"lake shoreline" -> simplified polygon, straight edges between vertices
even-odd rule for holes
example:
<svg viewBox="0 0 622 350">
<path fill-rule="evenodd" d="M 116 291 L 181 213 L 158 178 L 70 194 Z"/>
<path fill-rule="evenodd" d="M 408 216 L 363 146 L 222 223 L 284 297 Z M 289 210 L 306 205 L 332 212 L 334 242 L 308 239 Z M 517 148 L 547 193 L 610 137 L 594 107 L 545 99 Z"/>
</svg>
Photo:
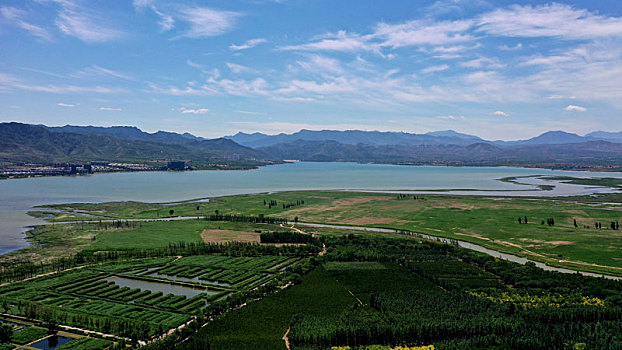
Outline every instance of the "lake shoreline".
<svg viewBox="0 0 622 350">
<path fill-rule="evenodd" d="M 545 170 L 560 172 L 580 172 L 588 174 L 593 173 L 603 173 L 622 174 L 622 168 L 615 169 L 609 168 L 593 168 L 589 169 L 579 168 L 565 168 L 561 169 L 553 168 L 547 168 L 536 166 L 506 165 L 457 165 L 421 164 L 393 163 L 371 162 L 343 162 L 337 161 L 331 162 L 309 161 L 303 161 L 306 163 L 354 163 L 363 165 L 366 164 L 403 166 L 412 167 L 437 167 L 460 168 L 509 168 Z M 146 171 L 135 171 L 123 170 L 85 174 L 47 175 L 31 175 L 4 177 L 0 176 L 0 180 L 11 180 L 35 178 L 64 177 L 76 177 L 100 175 L 105 174 L 128 173 L 136 173 L 179 172 L 222 171 L 246 171 L 257 170 L 263 167 L 268 167 L 276 165 L 290 164 L 302 161 L 284 161 L 283 163 L 267 164 L 253 167 L 229 169 L 225 168 L 201 169 L 197 169 L 178 171 L 164 171 L 160 170 Z"/>
</svg>

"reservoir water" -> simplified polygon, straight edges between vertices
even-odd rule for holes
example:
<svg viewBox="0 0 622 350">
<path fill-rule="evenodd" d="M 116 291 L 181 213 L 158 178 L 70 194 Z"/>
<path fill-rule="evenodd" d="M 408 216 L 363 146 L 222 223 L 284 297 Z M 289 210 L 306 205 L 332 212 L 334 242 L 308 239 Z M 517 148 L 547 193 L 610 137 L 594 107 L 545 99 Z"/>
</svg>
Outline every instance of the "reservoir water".
<svg viewBox="0 0 622 350">
<path fill-rule="evenodd" d="M 441 190 L 445 193 L 526 196 L 577 195 L 605 191 L 609 189 L 554 183 L 554 191 L 539 191 L 533 185 L 552 182 L 535 179 L 523 179 L 531 185 L 522 185 L 498 181 L 503 177 L 537 175 L 562 175 L 578 177 L 622 177 L 621 173 L 596 173 L 555 171 L 543 169 L 510 168 L 498 167 L 444 167 L 387 165 L 376 164 L 299 162 L 265 167 L 256 170 L 240 171 L 143 172 L 100 174 L 89 176 L 25 178 L 0 181 L 0 254 L 25 246 L 24 227 L 45 222 L 25 214 L 36 205 L 78 202 L 127 201 L 165 202 L 228 195 L 293 190 L 309 190 L 318 189 L 415 192 Z"/>
</svg>

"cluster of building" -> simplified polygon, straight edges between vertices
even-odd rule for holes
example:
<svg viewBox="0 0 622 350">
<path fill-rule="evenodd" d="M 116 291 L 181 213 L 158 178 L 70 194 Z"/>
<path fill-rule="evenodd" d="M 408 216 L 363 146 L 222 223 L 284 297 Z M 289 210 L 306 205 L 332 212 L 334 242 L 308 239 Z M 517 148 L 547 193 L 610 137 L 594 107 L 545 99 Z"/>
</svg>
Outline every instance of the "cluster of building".
<svg viewBox="0 0 622 350">
<path fill-rule="evenodd" d="M 188 169 L 185 161 L 170 161 L 164 166 L 154 166 L 149 164 L 137 163 L 124 163 L 112 162 L 94 161 L 85 164 L 65 163 L 57 163 L 53 165 L 33 164 L 24 164 L 0 169 L 0 175 L 3 177 L 17 177 L 40 176 L 68 175 L 90 174 L 100 172 L 137 171 L 160 171 L 171 170 L 182 171 Z"/>
</svg>

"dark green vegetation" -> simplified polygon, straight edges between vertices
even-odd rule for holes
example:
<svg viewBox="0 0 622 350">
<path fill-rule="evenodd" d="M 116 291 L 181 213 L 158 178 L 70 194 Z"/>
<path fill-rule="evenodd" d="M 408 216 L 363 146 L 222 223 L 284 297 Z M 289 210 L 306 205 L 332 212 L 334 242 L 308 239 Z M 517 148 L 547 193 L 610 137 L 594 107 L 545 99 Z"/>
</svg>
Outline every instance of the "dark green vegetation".
<svg viewBox="0 0 622 350">
<path fill-rule="evenodd" d="M 112 344 L 111 342 L 106 340 L 101 339 L 83 338 L 79 338 L 81 339 L 74 340 L 68 343 L 57 348 L 57 350 L 98 350 L 105 349 L 109 348 Z"/>
<path fill-rule="evenodd" d="M 285 344 L 281 339 L 289 328 L 288 339 L 293 349 L 326 349 L 332 346 L 352 346 L 377 344 L 418 346 L 433 344 L 436 349 L 572 349 L 584 346 L 589 349 L 619 349 L 622 345 L 622 282 L 543 271 L 532 265 L 519 265 L 472 253 L 459 248 L 405 238 L 371 237 L 349 235 L 324 237 L 328 251 L 320 260 L 320 266 L 303 279 L 301 284 L 253 303 L 239 310 L 231 311 L 211 322 L 178 348 L 185 349 L 239 349 L 285 349 Z"/>
<path fill-rule="evenodd" d="M 0 302 L 7 307 L 6 313 L 44 321 L 48 324 L 59 324 L 108 333 L 137 340 L 157 336 L 210 312 L 219 312 L 233 301 L 239 300 L 239 295 L 251 294 L 261 289 L 263 293 L 281 283 L 288 283 L 292 281 L 287 271 L 301 262 L 301 258 L 290 256 L 258 256 L 249 253 L 247 256 L 203 255 L 190 255 L 182 258 L 168 257 L 117 261 L 72 269 L 26 281 L 13 283 L 0 288 Z M 28 336 L 32 330 L 47 331 L 32 327 L 16 332 L 12 341 L 21 344 L 40 338 L 40 334 Z M 130 286 L 119 286 L 129 282 Z"/>
<path fill-rule="evenodd" d="M 120 162 L 151 162 L 162 165 L 162 161 L 173 159 L 184 159 L 193 161 L 193 166 L 200 168 L 206 168 L 217 165 L 228 165 L 232 168 L 250 168 L 262 165 L 271 164 L 270 157 L 261 152 L 240 145 L 230 140 L 224 139 L 206 140 L 188 139 L 184 142 L 172 142 L 166 138 L 155 141 L 138 139 L 122 139 L 111 136 L 52 132 L 41 126 L 16 123 L 0 123 L 0 163 L 16 164 L 21 163 L 35 163 L 50 164 L 64 162 L 82 162 L 97 161 Z"/>
<path fill-rule="evenodd" d="M 48 335 L 48 333 L 46 329 L 35 327 L 27 327 L 22 329 L 15 332 L 14 333 L 12 338 L 12 342 L 21 345 L 29 343 L 44 337 Z"/>
<path fill-rule="evenodd" d="M 331 278 L 323 268 L 319 267 L 303 278 L 300 284 L 288 289 L 266 297 L 259 302 L 254 302 L 239 310 L 227 313 L 224 317 L 218 318 L 199 331 L 187 342 L 177 348 L 181 349 L 214 349 L 284 349 L 285 345 L 282 338 L 296 314 L 321 315 L 336 315 L 344 311 L 355 300 L 341 285 Z"/>
</svg>

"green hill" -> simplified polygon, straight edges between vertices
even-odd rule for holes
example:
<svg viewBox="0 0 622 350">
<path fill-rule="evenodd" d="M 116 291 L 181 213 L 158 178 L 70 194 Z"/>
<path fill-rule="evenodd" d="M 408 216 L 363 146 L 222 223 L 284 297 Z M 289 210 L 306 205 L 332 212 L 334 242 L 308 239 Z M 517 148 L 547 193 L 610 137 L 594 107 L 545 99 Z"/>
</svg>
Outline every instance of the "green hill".
<svg viewBox="0 0 622 350">
<path fill-rule="evenodd" d="M 12 122 L 14 123 L 0 123 L 0 161 L 8 164 L 23 163 L 36 163 L 49 164 L 63 162 L 78 162 L 101 161 L 124 162 L 144 162 L 160 160 L 188 160 L 201 163 L 212 162 L 221 162 L 239 163 L 249 162 L 257 165 L 266 164 L 272 161 L 271 157 L 260 151 L 239 145 L 233 141 L 225 139 L 203 140 L 195 140 L 189 139 L 185 142 L 171 143 L 135 140 L 125 140 L 110 136 L 77 134 L 62 132 L 53 132 L 42 126 L 32 125 Z"/>
</svg>

